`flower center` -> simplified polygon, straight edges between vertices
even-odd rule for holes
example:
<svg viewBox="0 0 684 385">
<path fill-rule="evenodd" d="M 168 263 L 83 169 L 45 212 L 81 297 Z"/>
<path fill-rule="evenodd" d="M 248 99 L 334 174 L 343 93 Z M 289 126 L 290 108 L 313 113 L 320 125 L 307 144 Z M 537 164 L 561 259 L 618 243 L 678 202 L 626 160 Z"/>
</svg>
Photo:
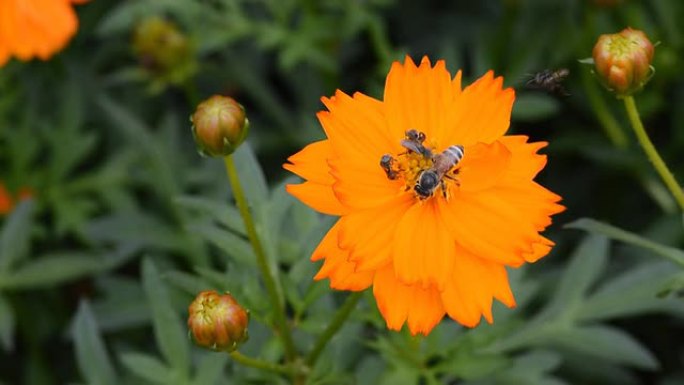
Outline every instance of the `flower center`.
<svg viewBox="0 0 684 385">
<path fill-rule="evenodd" d="M 454 185 L 458 187 L 460 185 L 457 177 L 459 169 L 458 165 L 464 155 L 464 148 L 460 145 L 453 145 L 441 152 L 435 152 L 435 146 L 424 144 L 426 139 L 425 134 L 414 129 L 409 129 L 406 133 L 406 137 L 400 143 L 407 151 L 394 156 L 386 154 L 381 157 L 380 165 L 390 180 L 402 179 L 404 183 L 404 191 L 413 190 L 417 198 L 423 200 L 431 198 L 439 188 L 445 200 L 449 198 L 449 189 Z"/>
</svg>

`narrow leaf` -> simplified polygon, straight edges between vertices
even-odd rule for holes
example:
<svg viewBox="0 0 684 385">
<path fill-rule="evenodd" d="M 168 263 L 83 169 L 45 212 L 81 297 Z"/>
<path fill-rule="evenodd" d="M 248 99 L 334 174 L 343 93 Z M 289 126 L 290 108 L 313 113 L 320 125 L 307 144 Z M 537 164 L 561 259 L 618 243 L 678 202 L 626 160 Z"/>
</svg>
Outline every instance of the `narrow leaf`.
<svg viewBox="0 0 684 385">
<path fill-rule="evenodd" d="M 207 240 L 223 251 L 241 265 L 251 266 L 255 266 L 256 260 L 252 247 L 245 239 L 231 232 L 210 224 L 199 224 L 190 226 L 190 230 L 194 233 Z"/>
<path fill-rule="evenodd" d="M 14 342 L 13 338 L 15 326 L 15 320 L 14 311 L 6 297 L 0 293 L 0 342 L 5 351 L 12 351 L 14 346 Z"/>
<path fill-rule="evenodd" d="M 562 278 L 557 291 L 552 301 L 552 306 L 557 307 L 568 307 L 579 303 L 585 297 L 587 292 L 591 286 L 602 273 L 606 267 L 608 256 L 608 248 L 609 244 L 607 239 L 603 237 L 594 235 L 586 237 L 572 255 L 571 260 Z"/>
<path fill-rule="evenodd" d="M 206 199 L 187 196 L 183 196 L 175 199 L 175 202 L 183 207 L 208 214 L 212 218 L 232 231 L 241 234 L 246 234 L 243 221 L 237 208 L 229 205 L 225 202 L 219 202 Z"/>
<path fill-rule="evenodd" d="M 265 177 L 254 153 L 248 143 L 243 143 L 233 155 L 236 166 L 244 192 L 252 210 L 264 207 L 268 198 L 268 189 Z"/>
<path fill-rule="evenodd" d="M 32 200 L 24 200 L 14 209 L 6 221 L 0 233 L 0 272 L 7 271 L 13 266 L 21 260 L 26 258 L 28 253 L 31 230 L 32 216 L 34 204 Z"/>
<path fill-rule="evenodd" d="M 592 296 L 582 302 L 578 317 L 582 321 L 611 319 L 653 312 L 668 312 L 684 316 L 684 302 L 676 298 L 658 298 L 657 294 L 677 275 L 677 271 L 672 269 L 671 264 L 664 262 L 650 264 L 632 269 L 612 279 L 599 288 Z"/>
<path fill-rule="evenodd" d="M 55 255 L 45 256 L 26 264 L 12 273 L 0 273 L 0 288 L 16 290 L 18 289 L 50 287 L 97 273 L 106 269 L 109 267 L 102 259 L 94 255 L 63 254 L 65 255 Z"/>
<path fill-rule="evenodd" d="M 563 329 L 549 335 L 547 340 L 553 345 L 560 346 L 576 352 L 600 358 L 613 363 L 633 366 L 638 368 L 655 370 L 660 366 L 653 354 L 632 337 L 619 329 L 606 326 L 587 326 L 578 328 Z"/>
<path fill-rule="evenodd" d="M 621 229 L 589 218 L 583 218 L 568 224 L 564 227 L 579 229 L 595 233 L 601 234 L 610 238 L 643 248 L 668 259 L 684 267 L 684 251 L 657 243 L 630 232 Z"/>
<path fill-rule="evenodd" d="M 223 371 L 228 361 L 228 355 L 211 352 L 206 352 L 200 361 L 196 371 L 197 374 L 193 382 L 194 385 L 210 385 L 217 384 L 223 373 Z"/>
<path fill-rule="evenodd" d="M 162 281 L 156 268 L 150 259 L 146 258 L 143 262 L 142 268 L 143 282 L 143 288 L 152 312 L 154 332 L 157 344 L 168 363 L 174 368 L 178 370 L 184 378 L 188 377 L 190 364 L 187 334 L 180 321 L 178 315 L 172 307 L 170 298 L 165 285 Z"/>
<path fill-rule="evenodd" d="M 97 324 L 93 314 L 87 301 L 82 301 L 79 306 L 73 326 L 72 331 L 75 345 L 77 364 L 82 377 L 86 380 L 89 385 L 115 385 L 119 383 L 109 356 L 105 348 L 104 342 L 100 336 Z"/>
<path fill-rule="evenodd" d="M 139 353 L 123 353 L 120 357 L 122 364 L 134 374 L 152 383 L 163 385 L 169 385 L 173 383 L 173 379 L 169 368 L 163 364 L 160 360 L 155 357 Z"/>
</svg>

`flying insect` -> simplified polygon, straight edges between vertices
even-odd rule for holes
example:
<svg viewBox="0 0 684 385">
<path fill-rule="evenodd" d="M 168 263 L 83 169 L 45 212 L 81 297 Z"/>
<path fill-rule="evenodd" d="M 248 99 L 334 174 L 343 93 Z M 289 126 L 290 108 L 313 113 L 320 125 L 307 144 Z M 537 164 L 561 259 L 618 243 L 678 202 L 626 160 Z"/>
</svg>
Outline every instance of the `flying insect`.
<svg viewBox="0 0 684 385">
<path fill-rule="evenodd" d="M 562 83 L 569 74 L 569 70 L 565 68 L 560 68 L 562 69 L 554 70 L 547 69 L 533 75 L 526 83 L 527 88 L 542 89 L 550 93 L 566 96 L 570 95 L 564 87 Z"/>
</svg>

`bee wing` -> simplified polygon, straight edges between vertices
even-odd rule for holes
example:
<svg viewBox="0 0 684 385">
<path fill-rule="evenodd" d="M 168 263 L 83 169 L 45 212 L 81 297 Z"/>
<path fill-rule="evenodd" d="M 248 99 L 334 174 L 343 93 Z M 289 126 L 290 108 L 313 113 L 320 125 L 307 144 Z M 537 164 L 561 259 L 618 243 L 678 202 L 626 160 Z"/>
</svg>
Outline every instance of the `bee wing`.
<svg viewBox="0 0 684 385">
<path fill-rule="evenodd" d="M 400 142 L 402 146 L 410 151 L 420 154 L 422 154 L 424 150 L 423 151 L 423 146 L 413 141 L 406 139 L 405 139 Z"/>
</svg>

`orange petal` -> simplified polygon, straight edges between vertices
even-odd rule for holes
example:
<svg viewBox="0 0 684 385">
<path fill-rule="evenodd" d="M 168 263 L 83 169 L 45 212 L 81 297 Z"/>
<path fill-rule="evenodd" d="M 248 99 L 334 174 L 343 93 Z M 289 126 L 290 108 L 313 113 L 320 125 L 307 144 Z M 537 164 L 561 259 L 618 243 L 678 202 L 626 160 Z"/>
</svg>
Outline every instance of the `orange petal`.
<svg viewBox="0 0 684 385">
<path fill-rule="evenodd" d="M 390 262 L 392 248 L 390 247 L 396 231 L 397 224 L 414 200 L 409 194 L 405 194 L 385 204 L 373 209 L 351 212 L 340 219 L 339 247 L 350 251 L 350 261 L 357 263 L 357 271 L 375 270 Z"/>
<path fill-rule="evenodd" d="M 305 179 L 314 182 L 327 185 L 332 185 L 334 181 L 327 162 L 327 159 L 333 156 L 332 149 L 329 140 L 323 140 L 309 144 L 300 151 L 288 158 L 288 163 L 284 164 L 283 167 Z"/>
<path fill-rule="evenodd" d="M 338 216 L 346 213 L 350 210 L 340 203 L 336 196 L 334 195 L 332 187 L 325 185 L 312 182 L 306 182 L 298 185 L 291 184 L 286 186 L 286 191 L 298 199 L 305 204 L 317 211 L 325 214 Z"/>
<path fill-rule="evenodd" d="M 494 190 L 485 193 L 469 194 L 460 194 L 456 200 L 444 205 L 445 214 L 450 218 L 451 224 L 449 228 L 453 230 L 458 243 L 479 257 L 512 266 L 519 266 L 525 259 L 527 254 L 536 254 L 534 244 L 551 245 L 550 241 L 540 235 L 533 221 L 508 202 L 505 195 L 499 194 Z"/>
<path fill-rule="evenodd" d="M 496 141 L 491 144 L 480 143 L 467 147 L 464 151 L 464 157 L 458 171 L 458 178 L 460 182 L 460 190 L 464 192 L 474 192 L 486 189 L 496 185 L 505 174 L 509 168 L 509 164 L 511 159 L 511 154 L 507 147 L 498 141 Z"/>
<path fill-rule="evenodd" d="M 447 70 L 444 61 L 439 59 L 432 68 L 428 58 L 424 57 L 421 61 L 420 66 L 416 67 L 411 58 L 407 56 L 403 65 L 397 62 L 393 64 L 387 77 L 385 86 L 384 101 L 387 107 L 387 118 L 389 129 L 393 134 L 393 138 L 402 138 L 405 131 L 412 128 L 424 132 L 430 140 L 439 143 L 443 140 L 447 124 L 445 111 L 449 108 L 453 99 L 455 84 L 452 84 L 451 76 Z"/>
<path fill-rule="evenodd" d="M 515 136 L 506 136 L 501 138 L 500 142 L 507 147 L 511 154 L 511 163 L 508 169 L 507 176 L 509 180 L 516 180 L 520 179 L 527 180 L 531 180 L 543 169 L 547 162 L 546 155 L 536 154 L 538 150 L 546 146 L 547 142 L 541 142 L 527 143 L 528 137 L 517 135 Z"/>
<path fill-rule="evenodd" d="M 459 144 L 466 146 L 479 142 L 490 143 L 504 135 L 509 126 L 512 107 L 515 96 L 513 88 L 502 89 L 503 77 L 494 78 L 493 71 L 490 71 L 469 86 L 457 97 L 450 106 L 442 110 L 449 124 L 446 128 L 446 135 L 443 142 L 439 142 L 444 146 Z"/>
<path fill-rule="evenodd" d="M 455 242 L 453 237 L 447 232 L 447 228 L 440 217 L 435 199 L 414 204 L 408 209 L 397 225 L 393 243 L 393 258 L 394 268 L 398 279 L 405 284 L 418 284 L 425 287 L 434 285 L 441 290 L 451 276 L 455 255 Z"/>
<path fill-rule="evenodd" d="M 394 275 L 393 268 L 389 265 L 376 273 L 373 285 L 373 292 L 379 309 L 385 320 L 389 329 L 399 331 L 408 319 L 409 329 L 412 335 L 420 333 L 426 335 L 440 322 L 445 313 L 440 296 L 439 291 L 434 288 L 422 288 L 401 283 Z"/>
<path fill-rule="evenodd" d="M 359 93 L 355 94 L 353 98 L 338 90 L 333 97 L 321 99 L 329 111 L 321 111 L 317 115 L 332 146 L 336 157 L 342 159 L 348 163 L 364 166 L 376 166 L 381 156 L 397 146 L 396 141 L 387 131 L 383 104 L 377 100 Z"/>
<path fill-rule="evenodd" d="M 512 206 L 523 216 L 533 223 L 535 227 L 538 231 L 542 231 L 552 223 L 551 215 L 559 213 L 565 210 L 565 207 L 556 203 L 562 198 L 535 182 L 522 183 L 518 182 L 513 184 L 498 185 L 494 188 L 481 193 L 495 194 L 501 197 L 505 197 L 505 201 Z"/>
<path fill-rule="evenodd" d="M 515 301 L 509 285 L 505 268 L 498 264 L 486 261 L 476 257 L 464 250 L 459 249 L 452 277 L 445 289 L 440 295 L 447 313 L 451 318 L 465 326 L 472 327 L 477 326 L 483 314 L 489 323 L 493 322 L 491 307 L 493 298 L 497 299 L 509 307 L 515 307 Z"/>
<path fill-rule="evenodd" d="M 332 175 L 335 180 L 333 187 L 335 194 L 342 204 L 349 207 L 357 209 L 367 209 L 376 207 L 394 199 L 399 195 L 403 194 L 403 183 L 399 180 L 389 180 L 379 164 L 380 156 L 370 164 L 362 165 L 356 165 L 346 161 L 345 159 L 331 159 L 329 163 Z"/>
<path fill-rule="evenodd" d="M 518 245 L 520 241 L 508 234 L 499 235 L 486 225 L 491 222 L 499 224 L 500 218 L 482 218 L 478 215 L 484 215 L 482 211 L 478 211 L 461 198 L 462 194 L 457 193 L 447 202 L 442 199 L 438 200 L 439 212 L 447 229 L 458 245 L 465 247 L 473 254 L 504 265 L 516 267 L 524 263 L 524 258 L 520 254 L 522 250 L 515 249 L 510 245 Z"/>
<path fill-rule="evenodd" d="M 325 259 L 324 264 L 314 278 L 316 280 L 320 280 L 326 278 L 330 278 L 330 287 L 334 289 L 341 290 L 361 291 L 370 286 L 373 280 L 374 272 L 356 272 L 354 263 L 348 261 L 349 252 L 338 248 L 339 220 L 328 232 L 312 255 L 312 260 Z"/>
</svg>

